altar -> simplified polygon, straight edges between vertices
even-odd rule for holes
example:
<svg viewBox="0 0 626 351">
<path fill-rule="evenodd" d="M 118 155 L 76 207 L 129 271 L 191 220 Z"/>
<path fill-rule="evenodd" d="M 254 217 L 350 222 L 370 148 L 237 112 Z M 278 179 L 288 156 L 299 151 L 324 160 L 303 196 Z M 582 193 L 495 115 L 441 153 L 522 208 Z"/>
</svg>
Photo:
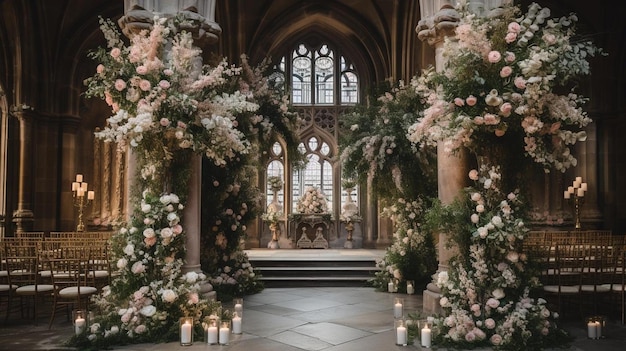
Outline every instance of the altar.
<svg viewBox="0 0 626 351">
<path fill-rule="evenodd" d="M 297 248 L 306 249 L 325 249 L 329 248 L 329 242 L 336 238 L 334 224 L 330 215 L 322 214 L 300 214 L 290 217 L 288 225 L 288 230 L 291 236 L 292 234 Z"/>
</svg>

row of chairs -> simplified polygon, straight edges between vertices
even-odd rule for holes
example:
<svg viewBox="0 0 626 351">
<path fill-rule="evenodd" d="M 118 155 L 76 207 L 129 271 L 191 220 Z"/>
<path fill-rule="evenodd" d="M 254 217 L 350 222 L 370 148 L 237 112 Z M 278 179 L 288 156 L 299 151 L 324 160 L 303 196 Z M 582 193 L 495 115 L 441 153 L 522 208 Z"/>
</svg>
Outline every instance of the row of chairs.
<svg viewBox="0 0 626 351">
<path fill-rule="evenodd" d="M 539 266 L 540 276 L 546 298 L 554 303 L 559 313 L 563 312 L 564 304 L 568 302 L 578 305 L 581 315 L 585 306 L 591 305 L 591 313 L 599 314 L 600 305 L 608 305 L 615 300 L 619 300 L 621 307 L 621 315 L 622 325 L 625 321 L 626 255 L 626 247 L 623 236 L 611 235 L 604 232 L 532 232 L 524 243 L 525 249 Z"/>
<path fill-rule="evenodd" d="M 36 324 L 41 312 L 39 306 L 47 300 L 52 300 L 52 310 L 49 324 L 50 328 L 59 309 L 65 307 L 69 316 L 70 308 L 89 310 L 89 298 L 110 283 L 111 273 L 108 241 L 103 239 L 66 239 L 46 237 L 42 238 L 11 237 L 2 239 L 0 253 L 3 265 L 0 269 L 0 295 L 6 302 L 5 322 L 11 312 L 18 308 L 22 317 L 32 315 Z M 15 307 L 15 300 L 19 300 L 19 304 Z"/>
<path fill-rule="evenodd" d="M 48 233 L 41 231 L 31 231 L 27 232 L 16 232 L 14 237 L 23 238 L 36 238 L 40 239 L 47 238 L 75 238 L 82 239 L 86 238 L 91 239 L 110 239 L 114 232 L 112 231 L 97 231 L 79 232 L 71 231 L 73 232 L 59 231 L 52 231 Z"/>
</svg>

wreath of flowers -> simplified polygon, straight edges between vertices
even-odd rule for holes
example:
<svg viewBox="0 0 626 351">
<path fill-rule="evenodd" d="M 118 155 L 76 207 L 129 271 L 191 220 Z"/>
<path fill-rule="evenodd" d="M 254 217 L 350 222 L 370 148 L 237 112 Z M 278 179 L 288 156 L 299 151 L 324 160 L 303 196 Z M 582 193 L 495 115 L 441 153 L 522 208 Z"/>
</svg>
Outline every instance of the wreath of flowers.
<svg viewBox="0 0 626 351">
<path fill-rule="evenodd" d="M 590 73 L 589 59 L 602 51 L 589 41 L 578 41 L 575 36 L 576 14 L 554 19 L 550 18 L 550 9 L 532 3 L 525 14 L 521 14 L 520 8 L 509 3 L 495 9 L 484 18 L 470 12 L 466 1 L 460 1 L 456 9 L 461 17 L 454 38 L 446 38 L 443 49 L 447 62 L 442 72 L 427 71 L 424 75 L 424 86 L 428 105 L 421 118 L 408 129 L 411 142 L 422 145 L 435 145 L 441 141 L 446 152 L 453 152 L 465 146 L 479 155 L 485 154 L 494 143 L 506 143 L 508 147 L 520 148 L 525 155 L 548 171 L 553 168 L 563 172 L 578 163 L 569 147 L 587 138 L 583 128 L 592 121 L 580 107 L 587 100 L 572 89 L 576 78 Z"/>
</svg>

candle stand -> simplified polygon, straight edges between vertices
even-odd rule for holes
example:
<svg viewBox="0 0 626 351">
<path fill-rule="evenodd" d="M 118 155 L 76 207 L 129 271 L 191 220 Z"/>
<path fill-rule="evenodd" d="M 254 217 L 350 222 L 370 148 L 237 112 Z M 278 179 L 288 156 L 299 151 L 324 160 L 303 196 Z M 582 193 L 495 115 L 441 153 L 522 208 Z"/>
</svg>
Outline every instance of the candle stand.
<svg viewBox="0 0 626 351">
<path fill-rule="evenodd" d="M 88 183 L 83 181 L 83 174 L 76 174 L 76 180 L 72 184 L 73 201 L 78 210 L 78 222 L 76 228 L 76 232 L 83 232 L 85 229 L 84 220 L 83 220 L 85 208 L 94 200 L 95 195 L 94 191 L 88 191 Z"/>
<path fill-rule="evenodd" d="M 572 185 L 567 188 L 564 192 L 564 199 L 570 201 L 573 207 L 574 212 L 575 228 L 577 230 L 581 230 L 582 227 L 580 218 L 581 212 L 581 208 L 584 202 L 584 197 L 585 193 L 588 189 L 587 183 L 582 182 L 582 177 L 576 177 Z"/>
</svg>

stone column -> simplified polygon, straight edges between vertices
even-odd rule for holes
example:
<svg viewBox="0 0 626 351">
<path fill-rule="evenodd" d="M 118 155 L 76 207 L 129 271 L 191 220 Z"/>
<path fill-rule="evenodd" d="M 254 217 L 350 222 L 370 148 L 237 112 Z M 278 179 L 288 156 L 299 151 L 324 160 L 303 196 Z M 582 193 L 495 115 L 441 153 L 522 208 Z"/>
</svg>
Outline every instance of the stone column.
<svg viewBox="0 0 626 351">
<path fill-rule="evenodd" d="M 453 7 L 456 1 L 444 0 L 420 0 L 421 19 L 416 29 L 419 39 L 435 47 L 435 63 L 437 71 L 443 70 L 445 63 L 443 55 L 443 43 L 446 36 L 455 36 L 454 31 L 460 19 L 459 15 Z M 444 152 L 442 147 L 438 147 L 438 198 L 445 204 L 451 203 L 467 183 L 468 165 L 468 155 L 467 150 L 456 155 L 451 155 Z M 423 305 L 425 313 L 437 313 L 442 311 L 439 305 L 440 290 L 434 283 L 430 283 L 424 292 Z M 439 263 L 438 272 L 448 270 L 448 262 L 454 251 L 446 248 L 447 238 L 446 233 L 440 233 L 438 240 L 438 259 Z M 482 15 L 487 10 L 500 6 L 504 0 L 478 0 L 469 2 L 469 8 L 478 15 Z"/>
<path fill-rule="evenodd" d="M 16 231 L 29 231 L 33 229 L 34 219 L 34 215 L 32 211 L 30 201 L 32 196 L 31 192 L 32 186 L 32 117 L 31 115 L 32 107 L 24 105 L 14 107 L 12 111 L 14 116 L 19 120 L 20 128 L 20 150 L 19 173 L 18 198 L 17 208 L 13 214 L 13 221 L 16 225 Z"/>
<path fill-rule="evenodd" d="M 435 47 L 435 67 L 437 71 L 441 71 L 445 63 L 442 53 L 445 36 L 453 35 L 459 20 L 458 14 L 452 7 L 449 1 L 439 0 L 420 0 L 421 19 L 416 30 L 419 39 Z M 463 187 L 463 179 L 467 169 L 465 157 L 458 159 L 446 153 L 438 145 L 437 156 L 438 178 L 438 198 L 445 204 L 450 204 Z M 423 292 L 423 308 L 426 313 L 440 313 L 441 309 L 439 305 L 440 289 L 432 281 Z M 446 246 L 448 236 L 444 233 L 439 233 L 437 244 L 438 260 L 439 264 L 437 273 L 448 269 L 448 261 L 453 254 Z"/>
<path fill-rule="evenodd" d="M 202 48 L 208 44 L 216 43 L 221 33 L 221 27 L 214 22 L 215 0 L 175 0 L 169 1 L 147 0 L 125 0 L 125 14 L 118 22 L 124 34 L 129 36 L 143 29 L 150 28 L 155 14 L 164 17 L 171 17 L 177 15 L 181 15 L 187 19 L 184 29 L 192 33 L 195 45 Z M 201 198 L 202 156 L 193 156 L 192 160 L 188 199 L 184 212 L 183 223 L 186 233 L 186 258 L 183 270 L 187 272 L 192 271 L 200 271 L 200 264 Z M 135 172 L 129 168 L 127 173 Z"/>
<path fill-rule="evenodd" d="M 8 144 L 8 134 L 9 122 L 8 107 L 5 92 L 0 84 L 0 240 L 5 237 L 6 232 L 6 213 L 7 209 L 6 202 L 7 192 L 6 194 L 7 184 L 7 166 Z"/>
</svg>

